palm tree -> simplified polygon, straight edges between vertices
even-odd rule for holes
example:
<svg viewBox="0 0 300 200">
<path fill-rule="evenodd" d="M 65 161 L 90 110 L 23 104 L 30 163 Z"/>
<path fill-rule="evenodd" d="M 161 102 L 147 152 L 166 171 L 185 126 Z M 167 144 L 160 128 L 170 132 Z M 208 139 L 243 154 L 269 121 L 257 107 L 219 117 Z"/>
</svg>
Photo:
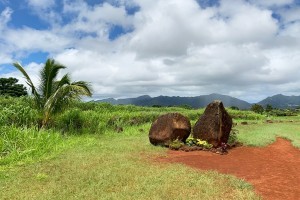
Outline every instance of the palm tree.
<svg viewBox="0 0 300 200">
<path fill-rule="evenodd" d="M 69 74 L 65 74 L 60 80 L 56 80 L 57 75 L 60 70 L 66 68 L 66 67 L 58 63 L 53 59 L 47 59 L 46 63 L 40 72 L 40 80 L 39 87 L 35 87 L 32 81 L 29 76 L 20 63 L 13 63 L 14 66 L 25 76 L 26 82 L 30 88 L 33 95 L 38 110 L 40 110 L 43 116 L 42 123 L 42 129 L 47 124 L 52 114 L 54 114 L 61 110 L 71 101 L 75 99 L 80 99 L 81 95 L 88 96 L 92 96 L 91 88 L 89 84 L 83 81 L 71 82 Z"/>
</svg>

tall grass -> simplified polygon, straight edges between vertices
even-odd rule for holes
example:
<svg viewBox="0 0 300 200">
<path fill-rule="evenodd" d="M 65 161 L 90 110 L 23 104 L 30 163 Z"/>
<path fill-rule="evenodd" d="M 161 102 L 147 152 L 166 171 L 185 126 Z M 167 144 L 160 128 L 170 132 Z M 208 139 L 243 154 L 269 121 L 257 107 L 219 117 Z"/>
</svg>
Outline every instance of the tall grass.
<svg viewBox="0 0 300 200">
<path fill-rule="evenodd" d="M 188 117 L 191 121 L 193 123 L 203 114 L 204 110 L 203 108 L 199 109 L 189 109 L 178 107 L 143 107 L 128 105 L 112 105 L 105 103 L 76 103 L 66 111 L 53 119 L 51 123 L 51 127 L 68 132 L 101 134 L 105 133 L 108 130 L 112 130 L 118 128 L 118 127 L 135 126 L 153 122 L 160 115 L 172 112 L 178 112 Z M 236 120 L 261 120 L 266 119 L 266 116 L 255 113 L 251 111 L 239 111 L 228 109 L 229 114 Z"/>
<path fill-rule="evenodd" d="M 51 127 L 66 132 L 88 133 L 95 134 L 102 134 L 109 130 L 113 130 L 119 127 L 136 126 L 144 124 L 153 122 L 157 117 L 163 114 L 171 112 L 180 112 L 188 117 L 193 120 L 197 119 L 203 112 L 203 109 L 195 110 L 189 110 L 182 108 L 163 108 L 141 107 L 134 106 L 128 105 L 118 105 L 114 106 L 109 104 L 104 104 L 86 103 L 86 108 L 84 103 L 79 103 L 75 106 L 73 106 L 64 112 L 59 115 L 55 116 L 50 123 Z"/>
<path fill-rule="evenodd" d="M 9 97 L 0 97 L 0 126 L 9 125 L 21 126 L 25 126 L 28 127 L 37 125 L 39 120 L 39 114 L 37 110 L 33 108 L 33 100 L 28 97 L 15 98 Z"/>
<path fill-rule="evenodd" d="M 143 107 L 128 105 L 112 105 L 105 103 L 100 103 L 90 102 L 86 103 L 78 102 L 73 102 L 69 107 L 51 118 L 48 127 L 64 133 L 81 133 L 103 134 L 108 130 L 112 130 L 120 127 L 141 125 L 147 123 L 151 123 L 160 115 L 172 112 L 179 112 L 189 118 L 194 123 L 203 113 L 205 109 L 189 109 L 181 107 Z M 14 125 L 12 126 L 25 127 L 38 126 L 41 120 L 41 115 L 34 107 L 34 101 L 29 97 L 18 98 L 4 97 L 0 97 L 0 104 L 2 105 L 0 108 L 0 125 L 5 126 Z M 240 111 L 228 109 L 230 115 L 236 120 L 261 120 L 266 118 L 265 116 L 249 111 Z"/>
<path fill-rule="evenodd" d="M 62 147 L 68 144 L 63 142 L 65 142 L 64 138 L 59 132 L 55 132 L 51 130 L 43 130 L 39 131 L 35 128 L 21 128 L 13 126 L 2 126 L 0 129 L 0 166 L 12 164 L 16 164 L 22 162 L 28 162 L 35 161 L 48 156 L 53 155 L 64 148 Z"/>
</svg>

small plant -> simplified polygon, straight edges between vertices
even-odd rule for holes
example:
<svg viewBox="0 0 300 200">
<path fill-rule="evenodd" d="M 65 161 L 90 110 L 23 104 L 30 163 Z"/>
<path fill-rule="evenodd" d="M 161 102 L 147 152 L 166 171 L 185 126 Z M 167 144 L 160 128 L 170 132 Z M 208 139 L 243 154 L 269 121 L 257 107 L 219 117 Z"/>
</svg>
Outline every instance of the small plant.
<svg viewBox="0 0 300 200">
<path fill-rule="evenodd" d="M 238 141 L 237 137 L 238 131 L 237 129 L 232 129 L 229 136 L 227 144 L 230 146 L 234 146 L 238 143 L 237 139 Z"/>
<path fill-rule="evenodd" d="M 199 146 L 207 149 L 211 149 L 213 146 L 213 145 L 208 143 L 207 141 L 203 140 L 197 139 L 197 144 L 196 142 L 197 146 Z"/>
<path fill-rule="evenodd" d="M 183 145 L 184 147 L 184 143 L 177 138 L 177 139 L 173 141 L 169 144 L 169 148 L 175 150 L 179 150 Z"/>
<path fill-rule="evenodd" d="M 186 139 L 186 145 L 189 146 L 196 146 L 197 144 L 197 139 L 193 138 L 189 137 L 191 138 Z"/>
<path fill-rule="evenodd" d="M 194 146 L 202 147 L 206 149 L 208 149 L 212 148 L 213 145 L 209 144 L 207 141 L 199 139 L 193 138 L 192 139 L 191 137 L 186 140 L 186 145 L 191 147 Z"/>
</svg>

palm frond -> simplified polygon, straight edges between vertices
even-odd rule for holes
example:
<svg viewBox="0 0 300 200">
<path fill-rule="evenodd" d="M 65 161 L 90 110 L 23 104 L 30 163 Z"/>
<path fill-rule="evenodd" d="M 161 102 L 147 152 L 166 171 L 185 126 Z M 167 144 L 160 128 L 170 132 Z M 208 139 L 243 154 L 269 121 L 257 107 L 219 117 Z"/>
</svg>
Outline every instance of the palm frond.
<svg viewBox="0 0 300 200">
<path fill-rule="evenodd" d="M 12 64 L 24 75 L 24 76 L 26 80 L 26 82 L 31 89 L 31 90 L 33 94 L 36 93 L 36 90 L 34 85 L 31 80 L 29 76 L 20 63 L 16 62 Z"/>
<path fill-rule="evenodd" d="M 56 81 L 55 84 L 55 90 L 56 90 L 61 87 L 65 85 L 67 85 L 71 84 L 71 80 L 69 74 L 65 74 L 61 79 L 60 81 Z"/>
<path fill-rule="evenodd" d="M 44 108 L 44 112 L 46 113 L 50 113 L 51 114 L 61 110 L 65 108 L 64 107 L 66 104 L 67 106 L 70 101 L 80 99 L 81 95 L 87 96 L 91 96 L 92 94 L 91 89 L 88 83 L 81 81 L 77 82 L 73 82 L 72 84 L 63 85 L 63 86 L 58 88 L 55 93 L 54 93 L 50 96 L 45 104 Z"/>
<path fill-rule="evenodd" d="M 58 74 L 60 69 L 62 69 L 66 68 L 66 67 L 57 63 L 56 63 L 54 59 L 48 59 L 45 64 L 45 65 L 41 71 L 40 74 L 40 89 L 45 100 L 49 98 L 55 90 L 53 89 L 55 81 L 55 77 L 56 78 Z"/>
<path fill-rule="evenodd" d="M 82 81 L 78 81 L 76 82 L 72 82 L 71 85 L 74 86 L 74 89 L 77 88 L 77 90 L 81 90 L 81 94 L 78 95 L 92 96 L 92 90 L 91 86 L 88 82 Z"/>
<path fill-rule="evenodd" d="M 15 67 L 22 73 L 26 80 L 27 85 L 30 87 L 31 91 L 35 98 L 35 100 L 37 104 L 38 107 L 41 107 L 40 95 L 39 94 L 36 89 L 36 88 L 33 83 L 29 76 L 21 64 L 17 62 L 13 63 L 14 66 Z"/>
</svg>

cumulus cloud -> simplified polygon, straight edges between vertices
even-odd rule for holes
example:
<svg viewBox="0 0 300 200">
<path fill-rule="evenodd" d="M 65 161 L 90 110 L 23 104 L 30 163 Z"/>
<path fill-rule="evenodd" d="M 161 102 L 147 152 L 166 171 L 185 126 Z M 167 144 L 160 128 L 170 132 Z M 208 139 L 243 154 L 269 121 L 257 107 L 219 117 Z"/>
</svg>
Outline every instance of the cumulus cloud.
<svg viewBox="0 0 300 200">
<path fill-rule="evenodd" d="M 157 1 L 147 0 L 110 0 L 90 6 L 86 1 L 76 1 L 64 0 L 62 10 L 59 14 L 59 20 L 49 20 L 50 28 L 42 30 L 26 27 L 15 29 L 6 26 L 14 11 L 8 8 L 2 11 L 0 17 L 0 32 L 0 48 L 5 53 L 0 53 L 0 57 L 9 62 L 13 55 L 25 55 L 21 52 L 35 52 L 40 51 L 47 52 L 58 61 L 68 67 L 67 71 L 72 75 L 73 79 L 90 81 L 94 87 L 95 98 L 116 97 L 132 97 L 145 94 L 154 96 L 161 95 L 192 96 L 211 93 L 219 93 L 226 94 L 254 102 L 267 96 L 279 93 L 299 95 L 300 57 L 300 38 L 299 7 L 290 0 L 269 1 L 220 0 L 219 5 L 202 7 L 194 0 L 173 0 L 169 1 L 161 0 Z M 39 1 L 32 0 L 27 3 L 35 10 L 45 10 L 46 16 L 51 18 L 51 14 L 60 12 L 54 9 L 54 1 L 49 1 L 44 5 L 40 5 Z M 113 41 L 109 37 L 113 26 L 121 26 L 125 31 Z M 134 14 L 128 14 L 128 9 L 132 7 L 140 7 Z M 31 64 L 32 69 L 37 70 L 40 64 Z M 40 11 L 36 15 L 45 20 L 41 15 Z M 274 18 L 274 12 L 281 17 Z"/>
<path fill-rule="evenodd" d="M 22 28 L 24 29 L 16 30 L 9 30 L 6 32 L 4 34 L 7 42 L 13 45 L 14 47 L 23 51 L 38 50 L 43 51 L 56 52 L 60 51 L 65 48 L 69 45 L 71 45 L 71 44 L 70 40 L 66 37 L 57 33 L 43 30 L 39 30 L 28 28 Z"/>
</svg>

